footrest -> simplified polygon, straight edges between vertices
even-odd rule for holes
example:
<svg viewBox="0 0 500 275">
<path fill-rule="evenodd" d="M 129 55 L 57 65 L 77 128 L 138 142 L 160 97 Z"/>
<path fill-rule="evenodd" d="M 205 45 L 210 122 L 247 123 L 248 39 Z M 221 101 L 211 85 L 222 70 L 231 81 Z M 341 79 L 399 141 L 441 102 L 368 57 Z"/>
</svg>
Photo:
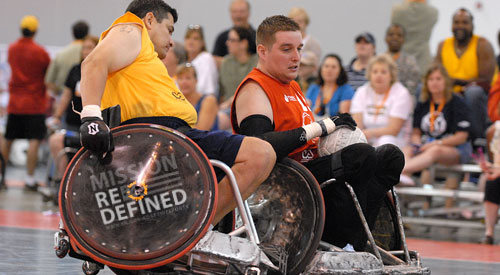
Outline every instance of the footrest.
<svg viewBox="0 0 500 275">
<path fill-rule="evenodd" d="M 271 261 L 275 265 L 278 267 L 281 274 L 287 274 L 287 270 L 288 254 L 284 248 L 280 246 L 278 246 L 271 244 L 260 244 L 259 246 L 264 253 L 268 256 Z"/>
</svg>

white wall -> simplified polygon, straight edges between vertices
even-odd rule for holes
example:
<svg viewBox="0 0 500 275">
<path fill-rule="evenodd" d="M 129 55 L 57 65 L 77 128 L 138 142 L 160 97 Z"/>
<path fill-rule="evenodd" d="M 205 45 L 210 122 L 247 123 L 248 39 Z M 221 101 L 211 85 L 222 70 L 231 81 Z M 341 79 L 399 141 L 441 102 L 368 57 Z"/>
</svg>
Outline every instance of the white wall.
<svg viewBox="0 0 500 275">
<path fill-rule="evenodd" d="M 344 57 L 345 62 L 354 55 L 353 46 L 354 35 L 362 31 L 370 31 L 376 36 L 378 51 L 385 51 L 386 47 L 382 39 L 386 27 L 389 23 L 390 7 L 399 0 L 250 0 L 251 6 L 251 22 L 255 29 L 266 16 L 278 14 L 286 15 L 292 6 L 301 6 L 306 8 L 311 18 L 309 33 L 317 37 L 323 46 L 324 52 L 335 52 Z M 0 44 L 6 44 L 10 43 L 19 37 L 19 31 L 18 24 L 23 15 L 34 14 L 40 18 L 40 28 L 36 40 L 43 45 L 62 46 L 71 41 L 70 25 L 79 19 L 87 20 L 91 26 L 91 33 L 99 34 L 109 26 L 115 18 L 122 14 L 130 0 L 0 0 Z M 220 31 L 231 26 L 228 9 L 230 0 L 166 0 L 170 4 L 178 10 L 180 16 L 174 35 L 174 39 L 182 41 L 187 25 L 192 24 L 201 24 L 204 28 L 208 47 L 211 51 L 216 36 Z"/>
<path fill-rule="evenodd" d="M 354 55 L 353 46 L 353 37 L 361 31 L 370 31 L 375 35 L 377 42 L 377 51 L 382 52 L 387 49 L 383 39 L 385 30 L 389 23 L 391 6 L 400 0 L 249 0 L 252 7 L 250 20 L 255 29 L 266 16 L 278 14 L 287 14 L 291 6 L 302 6 L 309 12 L 311 19 L 309 33 L 317 37 L 322 44 L 324 53 L 335 52 L 341 55 L 346 63 Z M 23 15 L 34 14 L 40 18 L 40 28 L 36 40 L 44 46 L 63 46 L 71 41 L 70 25 L 80 19 L 87 20 L 91 26 L 91 33 L 99 34 L 109 26 L 115 18 L 122 14 L 130 0 L 0 0 L 0 44 L 8 44 L 19 37 L 19 21 Z M 497 14 L 500 9 L 500 0 L 430 0 L 430 3 L 439 9 L 439 19 L 431 38 L 431 49 L 434 53 L 438 42 L 451 34 L 451 15 L 458 8 L 462 6 L 470 9 L 475 17 L 475 32 L 488 38 L 498 53 L 496 34 L 500 26 L 500 18 Z M 211 51 L 217 33 L 231 25 L 228 10 L 230 0 L 166 0 L 174 7 L 178 9 L 180 16 L 174 35 L 174 39 L 182 41 L 187 24 L 199 24 L 204 26 L 207 45 Z M 478 3 L 482 3 L 482 9 L 477 8 Z"/>
</svg>

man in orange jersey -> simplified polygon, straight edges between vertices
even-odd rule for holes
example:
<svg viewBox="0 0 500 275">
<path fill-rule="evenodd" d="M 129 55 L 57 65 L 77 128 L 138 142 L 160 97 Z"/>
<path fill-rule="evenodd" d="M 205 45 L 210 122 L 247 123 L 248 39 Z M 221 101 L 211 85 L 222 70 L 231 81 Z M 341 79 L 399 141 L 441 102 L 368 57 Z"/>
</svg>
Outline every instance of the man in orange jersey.
<svg viewBox="0 0 500 275">
<path fill-rule="evenodd" d="M 100 43 L 82 64 L 82 73 L 81 88 L 83 108 L 81 114 L 82 124 L 80 131 L 82 145 L 101 159 L 113 149 L 112 137 L 108 127 L 102 120 L 101 110 L 118 104 L 121 108 L 121 124 L 138 123 L 150 123 L 163 125 L 174 129 L 187 128 L 184 133 L 198 144 L 210 159 L 218 159 L 231 166 L 243 197 L 247 197 L 267 178 L 275 163 L 275 154 L 269 143 L 257 138 L 229 134 L 222 131 L 211 132 L 195 130 L 189 127 L 196 123 L 197 117 L 194 107 L 188 102 L 172 80 L 162 62 L 172 44 L 171 36 L 174 30 L 174 24 L 177 20 L 177 11 L 161 0 L 134 0 L 129 5 L 124 15 L 115 20 L 109 29 L 102 33 Z M 223 216 L 235 208 L 236 204 L 233 198 L 227 177 L 220 170 L 218 174 L 219 184 L 218 190 L 219 194 L 214 224 L 218 222 Z"/>
<path fill-rule="evenodd" d="M 350 195 L 343 182 L 347 181 L 352 185 L 368 220 L 369 225 L 373 226 L 381 203 L 387 191 L 399 182 L 399 177 L 404 164 L 403 153 L 394 145 L 385 145 L 375 149 L 367 144 L 352 144 L 328 156 L 318 157 L 317 143 L 318 137 L 327 135 L 334 131 L 336 127 L 343 126 L 353 129 L 356 125 L 348 113 L 315 122 L 311 111 L 298 85 L 294 80 L 297 76 L 301 57 L 302 39 L 298 25 L 288 17 L 280 16 L 273 16 L 265 19 L 260 25 L 257 31 L 257 52 L 259 56 L 257 67 L 247 75 L 236 92 L 231 114 L 233 130 L 237 133 L 260 137 L 270 142 L 276 152 L 278 159 L 287 156 L 304 164 L 312 173 L 320 183 L 335 177 L 338 181 L 323 188 L 326 210 L 326 220 L 323 240 L 340 247 L 348 248 L 347 244 L 353 245 L 355 250 L 363 250 L 367 239 Z"/>
</svg>

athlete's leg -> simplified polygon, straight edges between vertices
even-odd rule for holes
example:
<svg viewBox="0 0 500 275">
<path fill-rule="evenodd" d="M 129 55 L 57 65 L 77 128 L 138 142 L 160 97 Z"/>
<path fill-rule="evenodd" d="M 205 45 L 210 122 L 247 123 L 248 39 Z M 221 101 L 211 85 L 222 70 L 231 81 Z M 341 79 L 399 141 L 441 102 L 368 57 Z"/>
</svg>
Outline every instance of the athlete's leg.
<svg viewBox="0 0 500 275">
<path fill-rule="evenodd" d="M 265 141 L 252 137 L 245 137 L 242 142 L 241 146 L 236 157 L 234 164 L 231 168 L 236 178 L 238 186 L 242 195 L 243 199 L 248 198 L 269 175 L 273 168 L 276 161 L 276 155 L 271 145 Z M 224 216 L 236 207 L 236 202 L 233 197 L 232 189 L 227 176 L 218 184 L 219 191 L 216 214 L 212 224 L 218 223 Z"/>
<path fill-rule="evenodd" d="M 49 139 L 49 144 L 51 155 L 53 159 L 56 166 L 57 172 L 58 177 L 63 175 L 65 170 L 68 163 L 68 159 L 66 155 L 67 154 L 64 154 L 58 158 L 59 151 L 60 153 L 64 148 L 64 139 L 65 135 L 66 134 L 58 132 L 60 133 L 55 133 L 50 136 Z"/>
<path fill-rule="evenodd" d="M 34 176 L 34 174 L 38 159 L 38 150 L 41 140 L 35 139 L 30 139 L 29 141 L 29 145 L 27 153 L 27 172 L 28 176 Z"/>
</svg>

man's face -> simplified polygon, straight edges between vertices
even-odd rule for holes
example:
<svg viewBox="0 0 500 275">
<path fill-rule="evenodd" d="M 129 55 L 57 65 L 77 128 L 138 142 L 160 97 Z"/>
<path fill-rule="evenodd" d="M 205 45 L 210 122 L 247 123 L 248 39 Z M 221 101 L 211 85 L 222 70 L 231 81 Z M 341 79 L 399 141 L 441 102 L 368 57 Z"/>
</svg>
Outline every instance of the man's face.
<svg viewBox="0 0 500 275">
<path fill-rule="evenodd" d="M 402 46 L 404 42 L 404 36 L 402 28 L 398 26 L 393 26 L 387 31 L 386 35 L 385 40 L 391 53 L 396 53 L 400 51 Z"/>
<path fill-rule="evenodd" d="M 373 56 L 375 52 L 375 48 L 374 45 L 368 42 L 365 39 L 361 38 L 358 43 L 357 41 L 355 44 L 355 51 L 357 56 L 360 57 L 369 58 Z"/>
<path fill-rule="evenodd" d="M 155 51 L 157 52 L 159 58 L 162 59 L 166 56 L 168 51 L 173 45 L 171 36 L 174 31 L 174 20 L 172 14 L 168 13 L 166 18 L 159 22 L 153 17 L 151 24 L 151 28 L 147 31 L 153 43 Z"/>
<path fill-rule="evenodd" d="M 269 74 L 283 83 L 288 83 L 297 78 L 301 55 L 301 51 L 303 46 L 302 41 L 302 37 L 300 31 L 280 31 L 275 34 L 275 42 L 269 47 L 271 48 L 265 47 L 264 53 L 260 57 L 265 60 L 265 68 Z"/>
<path fill-rule="evenodd" d="M 234 26 L 246 27 L 248 24 L 249 12 L 247 3 L 244 1 L 235 1 L 231 4 L 230 9 L 230 13 L 232 21 Z"/>
<path fill-rule="evenodd" d="M 468 41 L 469 38 L 472 37 L 473 29 L 473 25 L 470 16 L 467 12 L 463 11 L 458 11 L 453 18 L 452 23 L 452 31 L 456 40 L 459 42 L 464 42 Z"/>
</svg>

